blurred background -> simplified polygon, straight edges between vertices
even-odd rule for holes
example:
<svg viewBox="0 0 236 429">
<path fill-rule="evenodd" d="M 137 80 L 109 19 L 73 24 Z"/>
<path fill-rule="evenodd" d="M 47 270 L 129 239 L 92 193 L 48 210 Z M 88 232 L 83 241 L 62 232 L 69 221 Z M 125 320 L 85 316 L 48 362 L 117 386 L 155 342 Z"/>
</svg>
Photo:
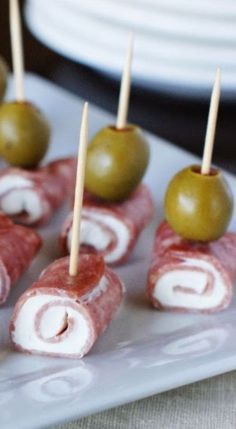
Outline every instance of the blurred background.
<svg viewBox="0 0 236 429">
<path fill-rule="evenodd" d="M 206 126 L 210 95 L 214 79 L 216 68 L 220 65 L 223 74 L 222 93 L 219 115 L 214 160 L 232 171 L 236 171 L 236 2 L 232 0 L 201 0 L 197 2 L 185 0 L 28 0 L 21 2 L 24 24 L 25 59 L 27 69 L 49 79 L 110 112 L 116 113 L 119 89 L 119 84 L 129 32 L 133 30 L 135 34 L 135 55 L 133 67 L 133 82 L 129 115 L 130 120 L 182 147 L 201 155 Z M 8 2 L 2 0 L 0 8 L 0 52 L 11 65 L 8 19 Z"/>
</svg>

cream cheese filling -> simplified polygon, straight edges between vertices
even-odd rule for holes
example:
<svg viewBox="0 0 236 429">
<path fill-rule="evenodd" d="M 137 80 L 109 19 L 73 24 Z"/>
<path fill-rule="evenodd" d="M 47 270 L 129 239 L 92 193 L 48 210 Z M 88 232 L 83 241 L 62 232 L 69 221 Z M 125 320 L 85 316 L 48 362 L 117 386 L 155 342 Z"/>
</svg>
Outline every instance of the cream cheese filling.
<svg viewBox="0 0 236 429">
<path fill-rule="evenodd" d="M 85 345 L 90 335 L 90 328 L 86 319 L 83 313 L 81 313 L 69 304 L 74 304 L 74 300 L 67 298 L 57 297 L 49 295 L 36 295 L 28 298 L 21 308 L 16 319 L 14 332 L 12 334 L 12 339 L 16 344 L 29 351 L 36 351 L 48 353 L 79 354 Z M 44 341 L 60 335 L 64 328 L 64 323 L 65 319 L 73 319 L 73 331 L 61 341 L 56 342 Z M 45 310 L 41 316 L 38 327 L 40 335 L 35 328 L 35 317 L 42 307 L 49 304 L 53 305 Z M 56 301 L 57 305 L 53 307 Z"/>
<path fill-rule="evenodd" d="M 20 309 L 14 324 L 15 328 L 12 334 L 12 340 L 26 350 L 44 352 L 44 353 L 78 355 L 82 353 L 84 348 L 92 335 L 91 328 L 91 323 L 87 317 L 85 311 L 80 311 L 80 303 L 76 304 L 74 299 L 70 298 L 45 294 L 37 294 L 29 297 L 24 303 Z M 91 301 L 104 292 L 108 285 L 108 280 L 104 275 L 98 284 L 91 293 L 83 296 L 80 300 L 81 303 Z"/>
<path fill-rule="evenodd" d="M 33 183 L 29 180 L 20 176 L 14 175 L 3 176 L 0 180 L 0 207 L 3 212 L 11 216 L 19 215 L 23 212 L 27 213 L 31 221 L 36 221 L 41 217 L 42 213 L 42 207 L 40 199 L 38 195 L 33 188 Z"/>
<path fill-rule="evenodd" d="M 125 253 L 129 245 L 130 237 L 130 233 L 126 225 L 116 217 L 103 213 L 93 209 L 89 210 L 84 208 L 82 212 L 81 231 L 81 244 L 91 245 L 92 246 L 99 251 L 106 251 L 106 250 L 112 242 L 112 238 L 108 231 L 102 228 L 99 224 L 100 223 L 112 230 L 117 239 L 116 245 L 111 251 L 106 254 L 104 258 L 107 263 L 111 263 L 115 262 L 121 258 Z M 72 229 L 70 229 L 68 233 L 67 239 L 67 243 L 68 251 L 71 247 L 71 237 Z"/>
<path fill-rule="evenodd" d="M 224 280 L 219 272 L 215 268 L 214 266 L 205 260 L 201 260 L 192 258 L 184 260 L 184 263 L 174 270 L 165 273 L 158 278 L 153 291 L 153 295 L 163 306 L 178 307 L 185 307 L 191 309 L 208 309 L 220 305 L 224 299 L 225 295 L 227 292 Z M 208 279 L 208 274 L 213 275 L 213 289 L 204 294 Z M 190 289 L 190 291 L 178 290 L 174 289 L 178 287 Z M 181 267 L 189 267 L 189 270 L 181 270 Z M 202 271 L 194 271 L 195 267 L 202 269 Z"/>
</svg>

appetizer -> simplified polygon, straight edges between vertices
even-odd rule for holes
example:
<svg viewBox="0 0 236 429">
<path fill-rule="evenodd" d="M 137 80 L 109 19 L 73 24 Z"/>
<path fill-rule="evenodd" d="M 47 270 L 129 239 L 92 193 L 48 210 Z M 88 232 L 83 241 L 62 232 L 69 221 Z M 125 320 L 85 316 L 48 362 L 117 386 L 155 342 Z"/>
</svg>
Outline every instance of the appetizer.
<svg viewBox="0 0 236 429">
<path fill-rule="evenodd" d="M 90 143 L 88 150 L 85 181 L 85 187 L 87 191 L 96 196 L 108 201 L 120 201 L 129 198 L 141 181 L 149 162 L 149 146 L 140 128 L 134 125 L 128 124 L 126 122 L 129 101 L 131 74 L 131 67 L 133 52 L 133 36 L 131 35 L 122 77 L 116 125 L 112 125 L 102 129 L 95 136 Z"/>
<path fill-rule="evenodd" d="M 31 103 L 25 100 L 24 87 L 24 76 L 23 53 L 21 26 L 18 0 L 10 0 L 10 26 L 12 50 L 13 68 L 15 78 L 16 100 L 12 102 L 4 103 L 0 106 L 0 154 L 9 164 L 25 168 L 32 168 L 36 167 L 45 155 L 48 148 L 50 136 L 50 128 L 48 122 L 42 113 Z"/>
<path fill-rule="evenodd" d="M 147 289 L 149 298 L 156 308 L 183 311 L 214 312 L 226 308 L 232 299 L 233 282 L 236 277 L 236 234 L 226 232 L 233 211 L 233 197 L 229 186 L 220 170 L 211 167 L 211 162 L 219 100 L 220 94 L 220 70 L 218 70 L 212 94 L 203 157 L 202 166 L 190 166 L 176 174 L 169 184 L 165 196 L 165 207 L 166 221 L 161 224 L 156 233 L 152 260 L 148 278 Z"/>
<path fill-rule="evenodd" d="M 2 101 L 5 95 L 6 90 L 7 86 L 8 70 L 8 68 L 4 59 L 0 56 L 0 102 Z"/>
<path fill-rule="evenodd" d="M 100 334 L 102 334 L 112 319 L 122 300 L 124 292 L 123 284 L 115 273 L 105 266 L 103 258 L 99 255 L 93 254 L 79 254 L 80 237 L 79 239 L 81 212 L 83 197 L 84 176 L 87 144 L 87 129 L 88 105 L 85 104 L 83 113 L 80 138 L 74 208 L 72 243 L 72 248 L 70 256 L 55 261 L 44 270 L 40 277 L 29 289 L 25 291 L 16 304 L 10 326 L 11 340 L 20 351 L 72 358 L 81 358 L 89 351 Z"/>
<path fill-rule="evenodd" d="M 23 79 L 24 72 L 23 67 L 23 54 L 18 0 L 10 0 L 10 19 L 13 65 L 16 87 L 16 101 L 2 104 L 0 108 L 0 154 L 12 167 L 6 167 L 0 171 L 0 209 L 19 223 L 37 226 L 48 222 L 54 212 L 64 201 L 71 188 L 75 173 L 75 163 L 73 159 L 60 159 L 42 167 L 38 165 L 46 153 L 48 146 L 50 134 L 49 125 L 47 121 L 39 110 L 29 102 L 25 101 Z"/>
<path fill-rule="evenodd" d="M 91 254 L 87 255 L 82 254 L 78 266 L 78 273 L 75 277 L 68 274 L 69 262 L 68 257 L 59 259 L 50 265 L 33 285 L 25 291 L 16 304 L 10 326 L 11 337 L 13 342 L 19 350 L 33 353 L 46 354 L 51 356 L 80 358 L 87 354 L 97 339 L 104 331 L 112 319 L 122 300 L 123 294 L 123 287 L 118 277 L 105 266 L 102 256 Z"/>
<path fill-rule="evenodd" d="M 124 263 L 128 258 L 136 244 L 140 234 L 149 223 L 153 215 L 154 209 L 152 198 L 148 188 L 144 185 L 139 185 L 128 200 L 118 203 L 109 203 L 86 192 L 84 196 L 81 225 L 81 243 L 85 249 L 94 249 L 103 256 L 107 264 L 112 265 L 118 265 Z M 72 223 L 73 215 L 70 213 L 63 225 L 60 240 L 61 247 L 64 254 L 69 254 L 71 246 Z"/>
<path fill-rule="evenodd" d="M 37 226 L 42 225 L 48 222 L 57 208 L 62 204 L 74 184 L 75 168 L 76 163 L 74 158 L 67 158 L 51 162 L 45 166 L 39 167 L 33 170 L 26 170 L 15 167 L 8 167 L 0 170 L 0 209 L 9 216 L 16 222 L 29 226 Z"/>
<path fill-rule="evenodd" d="M 230 304 L 233 292 L 233 282 L 236 278 L 236 233 L 227 233 L 217 240 L 206 243 L 198 241 L 190 241 L 186 240 L 179 235 L 171 228 L 167 222 L 163 222 L 156 231 L 151 266 L 149 271 L 147 289 L 148 295 L 154 307 L 160 310 L 182 311 L 186 312 L 191 311 L 211 313 L 217 311 L 222 310 Z"/>
<path fill-rule="evenodd" d="M 28 267 L 39 250 L 41 246 L 41 240 L 38 234 L 32 230 L 19 225 L 15 225 L 7 216 L 0 212 L 0 304 L 3 304 L 6 300 L 10 292 L 11 288 L 19 279 Z"/>
<path fill-rule="evenodd" d="M 97 133 L 89 145 L 86 168 L 85 185 L 86 189 L 82 213 L 81 232 L 81 244 L 88 248 L 94 249 L 105 258 L 106 263 L 116 265 L 123 263 L 127 260 L 137 241 L 140 234 L 150 221 L 154 211 L 151 195 L 146 185 L 140 184 L 149 162 L 149 147 L 140 129 L 134 125 L 126 124 L 130 89 L 131 64 L 133 48 L 133 37 L 131 37 L 122 78 L 118 111 L 117 124 L 104 128 Z M 63 226 L 60 239 L 63 251 L 70 253 L 72 215 L 70 212 Z"/>
</svg>

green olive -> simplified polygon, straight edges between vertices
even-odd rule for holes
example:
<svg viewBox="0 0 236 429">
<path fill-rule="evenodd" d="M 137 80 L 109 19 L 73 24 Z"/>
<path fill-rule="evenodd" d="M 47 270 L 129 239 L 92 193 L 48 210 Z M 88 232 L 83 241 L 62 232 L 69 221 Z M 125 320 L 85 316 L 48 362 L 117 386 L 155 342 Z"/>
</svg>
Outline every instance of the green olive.
<svg viewBox="0 0 236 429">
<path fill-rule="evenodd" d="M 125 129 L 120 130 L 113 126 L 110 126 L 102 129 L 95 135 L 88 148 L 85 182 L 86 189 L 95 195 L 106 200 L 113 201 L 117 201 L 125 199 L 133 192 L 142 179 L 147 167 L 149 160 L 149 147 L 140 129 L 133 125 L 128 125 Z"/>
<path fill-rule="evenodd" d="M 39 110 L 32 104 L 25 102 L 13 102 L 9 103 L 5 103 L 0 106 L 0 154 L 9 164 L 25 168 L 32 168 L 37 166 L 44 156 L 48 148 L 50 136 L 50 128 L 47 121 Z"/>
<path fill-rule="evenodd" d="M 8 68 L 5 61 L 1 56 L 0 59 L 0 100 L 1 102 L 4 97 L 7 85 L 8 69 Z"/>
<path fill-rule="evenodd" d="M 226 231 L 232 215 L 233 207 L 233 198 L 230 187 L 219 170 L 213 168 L 208 176 L 200 173 L 200 167 L 196 166 L 190 166 L 177 173 L 170 182 L 167 189 L 165 197 L 165 212 L 166 218 L 172 228 L 182 237 L 189 240 L 198 240 L 204 242 L 219 239 Z"/>
</svg>

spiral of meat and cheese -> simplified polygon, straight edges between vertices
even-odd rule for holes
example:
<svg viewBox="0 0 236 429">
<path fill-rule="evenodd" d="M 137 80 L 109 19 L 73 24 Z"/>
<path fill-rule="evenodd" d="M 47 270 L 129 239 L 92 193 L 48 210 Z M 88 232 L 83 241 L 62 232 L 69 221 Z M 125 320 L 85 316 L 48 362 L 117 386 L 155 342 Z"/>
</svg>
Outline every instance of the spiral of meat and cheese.
<svg viewBox="0 0 236 429">
<path fill-rule="evenodd" d="M 155 240 L 152 261 L 148 276 L 147 290 L 149 298 L 155 307 L 160 310 L 184 311 L 211 312 L 222 310 L 228 306 L 232 298 L 233 282 L 236 276 L 236 233 L 227 233 L 217 241 L 206 243 L 194 242 L 190 242 L 183 239 L 174 232 L 166 222 L 163 222 L 157 230 Z"/>
<path fill-rule="evenodd" d="M 119 203 L 110 203 L 100 200 L 88 193 L 85 193 L 82 215 L 81 226 L 81 244 L 93 248 L 104 257 L 106 263 L 110 265 L 119 265 L 127 260 L 137 241 L 141 232 L 147 225 L 153 217 L 154 207 L 151 195 L 148 189 L 145 185 L 140 185 L 130 198 L 123 202 Z M 60 240 L 63 251 L 66 255 L 69 253 L 71 245 L 72 213 L 70 213 L 63 226 Z"/>
<path fill-rule="evenodd" d="M 64 201 L 72 187 L 75 175 L 75 161 L 73 158 L 62 159 L 52 162 L 45 166 L 32 170 L 25 170 L 20 168 L 8 167 L 0 171 L 0 209 L 9 216 L 16 222 L 26 225 L 40 225 L 48 222 L 54 212 Z"/>
<path fill-rule="evenodd" d="M 11 287 L 21 276 L 27 268 L 41 247 L 41 239 L 37 233 L 29 228 L 14 224 L 7 216 L 0 212 L 0 304 L 3 304 L 6 300 L 10 292 Z"/>
<path fill-rule="evenodd" d="M 69 258 L 65 257 L 55 261 L 45 270 L 39 278 L 29 289 L 25 291 L 16 304 L 10 326 L 11 338 L 16 347 L 20 350 L 32 353 L 46 354 L 52 356 L 72 357 L 81 358 L 90 350 L 96 340 L 103 332 L 111 321 L 123 298 L 124 288 L 118 276 L 106 267 L 101 256 L 92 254 L 87 255 L 83 254 L 80 258 L 78 270 L 78 275 L 73 277 L 68 275 L 69 265 Z"/>
</svg>

